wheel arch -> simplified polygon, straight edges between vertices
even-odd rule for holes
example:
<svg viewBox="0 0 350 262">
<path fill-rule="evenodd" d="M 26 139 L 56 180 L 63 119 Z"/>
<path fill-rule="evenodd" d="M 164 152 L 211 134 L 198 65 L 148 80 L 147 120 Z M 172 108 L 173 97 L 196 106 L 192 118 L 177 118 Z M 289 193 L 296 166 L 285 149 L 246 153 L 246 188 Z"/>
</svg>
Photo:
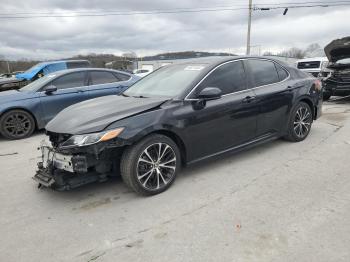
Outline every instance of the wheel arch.
<svg viewBox="0 0 350 262">
<path fill-rule="evenodd" d="M 313 102 L 312 103 L 312 99 L 306 96 L 307 97 L 303 97 L 297 102 L 300 103 L 298 102 L 303 102 L 309 105 L 312 111 L 313 117 L 313 119 L 314 121 L 317 114 L 317 109 Z"/>
<path fill-rule="evenodd" d="M 168 129 L 162 128 L 158 128 L 160 129 L 154 129 L 147 132 L 142 132 L 134 138 L 131 144 L 135 144 L 136 143 L 147 136 L 154 134 L 160 134 L 168 137 L 174 141 L 174 142 L 178 147 L 180 151 L 181 155 L 181 163 L 182 165 L 186 165 L 187 159 L 187 151 L 186 146 L 182 138 L 174 131 Z"/>
</svg>

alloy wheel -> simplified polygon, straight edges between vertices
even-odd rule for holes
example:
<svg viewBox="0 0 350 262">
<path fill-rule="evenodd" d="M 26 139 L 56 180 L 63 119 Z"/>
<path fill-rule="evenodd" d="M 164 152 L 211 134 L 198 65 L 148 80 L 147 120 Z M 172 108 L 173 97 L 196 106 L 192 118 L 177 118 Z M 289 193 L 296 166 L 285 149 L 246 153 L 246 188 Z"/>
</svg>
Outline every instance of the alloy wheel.
<svg viewBox="0 0 350 262">
<path fill-rule="evenodd" d="M 18 138 L 26 136 L 30 131 L 31 133 L 32 125 L 32 124 L 30 120 L 26 115 L 19 113 L 15 113 L 8 115 L 4 121 L 4 126 L 3 128 L 6 133 L 13 137 Z"/>
<path fill-rule="evenodd" d="M 301 106 L 296 112 L 295 118 L 294 121 L 294 131 L 296 135 L 300 138 L 304 138 L 309 132 L 311 127 L 312 121 L 312 115 L 309 108 L 304 106 Z"/>
<path fill-rule="evenodd" d="M 158 190 L 164 187 L 174 179 L 176 168 L 176 155 L 172 147 L 165 143 L 156 143 L 147 147 L 141 154 L 138 160 L 137 165 L 137 178 L 140 184 L 145 188 L 149 190 Z"/>
</svg>

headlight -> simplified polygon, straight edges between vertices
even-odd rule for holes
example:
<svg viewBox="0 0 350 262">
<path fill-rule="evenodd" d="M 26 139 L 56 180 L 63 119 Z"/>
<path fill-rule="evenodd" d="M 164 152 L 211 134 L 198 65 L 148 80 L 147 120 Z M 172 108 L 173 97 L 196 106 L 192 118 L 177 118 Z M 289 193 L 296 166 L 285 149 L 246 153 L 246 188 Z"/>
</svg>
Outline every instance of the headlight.
<svg viewBox="0 0 350 262">
<path fill-rule="evenodd" d="M 124 129 L 123 127 L 117 129 L 105 131 L 97 133 L 86 134 L 82 135 L 75 135 L 69 138 L 68 140 L 61 144 L 62 149 L 63 148 L 68 147 L 78 147 L 90 145 L 95 144 L 99 142 L 102 142 L 110 140 L 117 137 Z"/>
</svg>

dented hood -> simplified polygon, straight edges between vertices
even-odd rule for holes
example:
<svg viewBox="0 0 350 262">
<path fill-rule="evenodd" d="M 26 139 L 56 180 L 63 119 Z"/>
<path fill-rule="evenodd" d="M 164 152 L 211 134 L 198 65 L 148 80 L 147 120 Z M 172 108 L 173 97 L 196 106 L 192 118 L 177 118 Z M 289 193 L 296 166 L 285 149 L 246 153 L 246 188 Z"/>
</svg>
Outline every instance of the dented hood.
<svg viewBox="0 0 350 262">
<path fill-rule="evenodd" d="M 118 96 L 105 96 L 76 104 L 69 107 L 60 112 L 56 117 L 47 124 L 46 129 L 47 131 L 57 133 L 72 134 L 72 135 L 98 132 L 103 130 L 108 126 L 116 121 L 132 116 L 157 107 L 167 100 L 163 98 L 138 98 Z"/>
<path fill-rule="evenodd" d="M 335 40 L 328 44 L 324 49 L 327 57 L 329 61 L 334 63 L 342 59 L 349 58 L 350 58 L 350 37 L 346 37 L 344 38 Z"/>
</svg>

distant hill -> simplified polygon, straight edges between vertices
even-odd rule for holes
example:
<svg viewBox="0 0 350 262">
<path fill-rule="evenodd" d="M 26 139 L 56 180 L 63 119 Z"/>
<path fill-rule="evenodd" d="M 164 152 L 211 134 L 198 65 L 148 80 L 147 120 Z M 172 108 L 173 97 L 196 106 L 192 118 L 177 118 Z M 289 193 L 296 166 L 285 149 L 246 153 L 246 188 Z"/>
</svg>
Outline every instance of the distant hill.
<svg viewBox="0 0 350 262">
<path fill-rule="evenodd" d="M 104 68 L 108 63 L 112 63 L 112 68 L 124 70 L 132 70 L 132 64 L 138 60 L 146 61 L 155 60 L 164 60 L 183 59 L 187 59 L 200 57 L 217 56 L 233 56 L 234 54 L 219 52 L 217 53 L 209 52 L 185 51 L 183 52 L 173 52 L 163 53 L 152 56 L 138 57 L 133 53 L 125 54 L 118 56 L 111 54 L 97 54 L 93 53 L 85 55 L 79 55 L 68 58 L 57 59 L 59 60 L 80 59 L 85 59 L 90 61 L 93 67 L 97 67 Z M 20 60 L 18 61 L 9 61 L 10 71 L 24 71 L 36 64 L 43 61 Z M 4 73 L 8 71 L 7 62 L 0 60 L 0 73 Z"/>
</svg>

